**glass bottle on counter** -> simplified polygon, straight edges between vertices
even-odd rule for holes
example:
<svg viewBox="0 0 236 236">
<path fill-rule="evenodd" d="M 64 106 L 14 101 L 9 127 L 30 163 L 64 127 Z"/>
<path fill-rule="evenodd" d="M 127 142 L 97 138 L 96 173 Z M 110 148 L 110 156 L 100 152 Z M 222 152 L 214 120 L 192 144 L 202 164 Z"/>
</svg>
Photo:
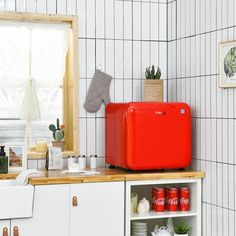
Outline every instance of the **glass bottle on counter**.
<svg viewBox="0 0 236 236">
<path fill-rule="evenodd" d="M 0 174 L 4 174 L 8 173 L 8 157 L 6 155 L 5 149 L 4 151 L 5 146 L 0 146 L 1 150 L 0 151 Z"/>
</svg>

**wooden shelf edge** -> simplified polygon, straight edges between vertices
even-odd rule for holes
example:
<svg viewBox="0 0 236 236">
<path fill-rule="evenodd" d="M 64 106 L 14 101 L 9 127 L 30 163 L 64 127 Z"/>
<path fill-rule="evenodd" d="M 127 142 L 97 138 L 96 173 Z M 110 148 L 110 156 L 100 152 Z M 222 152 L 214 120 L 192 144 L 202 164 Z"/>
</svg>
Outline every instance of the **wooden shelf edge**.
<svg viewBox="0 0 236 236">
<path fill-rule="evenodd" d="M 127 181 L 140 180 L 154 180 L 167 179 L 192 178 L 194 179 L 203 178 L 205 177 L 205 173 L 201 171 L 185 171 L 181 172 L 171 172 L 153 173 L 133 173 L 127 174 L 126 179 Z"/>
</svg>

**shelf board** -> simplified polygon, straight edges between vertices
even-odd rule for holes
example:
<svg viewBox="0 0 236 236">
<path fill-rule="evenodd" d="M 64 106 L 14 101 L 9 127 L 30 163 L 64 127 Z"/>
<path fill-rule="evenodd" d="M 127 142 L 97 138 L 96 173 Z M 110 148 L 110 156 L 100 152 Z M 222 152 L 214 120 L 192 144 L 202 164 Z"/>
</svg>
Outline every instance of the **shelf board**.
<svg viewBox="0 0 236 236">
<path fill-rule="evenodd" d="M 144 215 L 140 215 L 136 213 L 131 216 L 130 219 L 131 220 L 140 220 L 151 219 L 164 218 L 175 217 L 179 217 L 196 216 L 197 214 L 197 213 L 193 211 L 181 212 L 180 211 L 176 212 L 170 212 L 164 211 L 166 212 L 158 212 L 150 211 L 148 214 Z"/>
</svg>

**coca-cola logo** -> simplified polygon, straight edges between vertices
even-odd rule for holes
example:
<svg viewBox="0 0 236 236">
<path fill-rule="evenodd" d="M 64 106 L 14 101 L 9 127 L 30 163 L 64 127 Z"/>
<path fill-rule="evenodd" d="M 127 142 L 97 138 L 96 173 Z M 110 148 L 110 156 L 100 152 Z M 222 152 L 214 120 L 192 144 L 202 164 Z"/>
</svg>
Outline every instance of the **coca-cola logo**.
<svg viewBox="0 0 236 236">
<path fill-rule="evenodd" d="M 180 199 L 180 204 L 189 204 L 189 199 L 183 198 Z"/>
<path fill-rule="evenodd" d="M 178 203 L 178 198 L 171 198 L 173 199 L 168 199 L 168 204 L 171 205 L 177 205 Z"/>
<path fill-rule="evenodd" d="M 163 198 L 154 198 L 153 201 L 154 204 L 157 205 L 164 205 L 165 201 L 165 199 Z"/>
</svg>

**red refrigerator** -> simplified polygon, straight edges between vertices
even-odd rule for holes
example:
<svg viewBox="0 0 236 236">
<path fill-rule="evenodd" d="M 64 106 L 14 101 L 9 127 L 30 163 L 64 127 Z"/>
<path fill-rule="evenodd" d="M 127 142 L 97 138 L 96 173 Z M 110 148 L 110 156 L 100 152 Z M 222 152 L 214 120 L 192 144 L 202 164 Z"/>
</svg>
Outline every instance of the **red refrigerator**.
<svg viewBox="0 0 236 236">
<path fill-rule="evenodd" d="M 173 168 L 185 168 L 189 166 L 191 162 L 191 118 L 190 107 L 185 103 L 168 103 L 146 102 L 133 102 L 129 103 L 111 103 L 106 106 L 106 163 L 111 165 L 133 170 L 149 170 Z"/>
</svg>

